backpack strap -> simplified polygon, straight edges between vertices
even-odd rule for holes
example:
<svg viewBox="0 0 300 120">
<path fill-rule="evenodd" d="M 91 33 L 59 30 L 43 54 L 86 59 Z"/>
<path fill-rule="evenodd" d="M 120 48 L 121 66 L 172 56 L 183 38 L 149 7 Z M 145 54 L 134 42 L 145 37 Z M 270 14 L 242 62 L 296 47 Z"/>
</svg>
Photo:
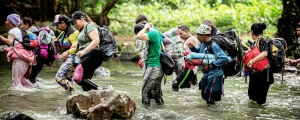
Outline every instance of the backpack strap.
<svg viewBox="0 0 300 120">
<path fill-rule="evenodd" d="M 87 23 L 85 27 L 84 28 L 84 32 L 86 37 L 90 40 L 91 40 L 88 35 L 87 30 L 87 28 L 90 23 Z"/>
<path fill-rule="evenodd" d="M 22 44 L 22 42 L 17 39 L 16 40 L 16 36 L 15 38 L 12 45 L 14 48 L 15 41 L 17 41 Z M 23 33 L 21 29 L 19 27 L 18 29 L 20 30 L 22 39 L 23 39 Z"/>
<path fill-rule="evenodd" d="M 87 23 L 87 24 L 84 29 L 85 29 L 84 32 L 85 32 L 85 36 L 90 40 L 91 40 L 88 35 L 87 30 L 88 25 L 92 23 Z M 96 26 L 98 30 L 98 32 L 100 36 L 100 42 L 101 44 L 102 36 L 102 30 Z"/>
<path fill-rule="evenodd" d="M 214 53 L 212 49 L 212 45 L 214 41 L 211 40 L 209 44 L 207 45 L 207 49 L 211 54 L 215 54 Z"/>
</svg>

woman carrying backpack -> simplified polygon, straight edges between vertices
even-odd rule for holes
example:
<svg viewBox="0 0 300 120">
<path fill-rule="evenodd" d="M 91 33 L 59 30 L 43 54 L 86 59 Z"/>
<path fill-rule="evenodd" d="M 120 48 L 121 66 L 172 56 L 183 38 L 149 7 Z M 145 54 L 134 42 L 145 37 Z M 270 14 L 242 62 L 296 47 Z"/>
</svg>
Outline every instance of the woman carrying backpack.
<svg viewBox="0 0 300 120">
<path fill-rule="evenodd" d="M 30 82 L 27 80 L 30 74 L 31 68 L 34 63 L 34 54 L 32 50 L 28 50 L 24 48 L 20 42 L 24 41 L 23 40 L 22 36 L 23 36 L 21 31 L 18 27 L 20 24 L 20 16 L 17 14 L 11 14 L 7 16 L 7 19 L 5 23 L 6 27 L 9 29 L 8 38 L 6 38 L 0 35 L 0 41 L 4 43 L 9 47 L 4 49 L 7 53 L 8 61 L 12 61 L 12 76 L 13 84 L 15 87 L 20 86 L 24 86 L 32 87 L 36 86 L 34 85 Z"/>
<path fill-rule="evenodd" d="M 38 53 L 36 49 L 34 51 L 35 53 L 37 64 L 32 67 L 32 69 L 29 79 L 31 83 L 36 83 L 36 78 L 38 74 L 41 70 L 43 66 L 44 62 L 39 59 L 37 53 Z M 20 28 L 24 30 L 27 30 L 33 33 L 34 33 L 34 35 L 38 36 L 38 29 L 34 26 L 33 25 L 34 23 L 32 19 L 28 17 L 24 17 L 24 19 L 23 17 L 20 24 Z"/>
<path fill-rule="evenodd" d="M 54 23 L 51 25 L 56 27 L 58 30 L 62 31 L 60 35 L 58 36 L 56 41 L 55 41 L 57 49 L 60 54 L 61 58 L 63 62 L 60 67 L 56 74 L 55 79 L 58 84 L 63 87 L 66 91 L 70 93 L 74 92 L 74 88 L 72 83 L 72 79 L 76 65 L 74 63 L 74 58 L 76 54 L 77 39 L 79 32 L 79 31 L 72 26 L 70 22 L 69 23 L 70 18 L 65 15 L 59 14 L 60 15 L 55 15 Z"/>
<path fill-rule="evenodd" d="M 34 26 L 32 25 L 36 23 L 29 17 L 23 17 L 20 23 L 20 28 L 24 30 L 28 30 L 33 33 L 37 36 L 38 34 L 38 29 Z"/>
<path fill-rule="evenodd" d="M 263 32 L 266 28 L 266 24 L 264 23 L 255 23 L 251 26 L 252 36 L 253 40 L 255 41 L 254 45 L 258 46 L 259 51 L 260 51 L 259 55 L 258 55 L 250 60 L 249 61 L 246 66 L 249 72 L 250 81 L 249 82 L 248 93 L 249 99 L 256 102 L 260 105 L 263 105 L 266 101 L 267 93 L 269 89 L 270 83 L 271 85 L 274 81 L 273 73 L 271 69 L 269 68 L 267 68 L 261 71 L 258 71 L 254 72 L 253 69 L 254 71 L 253 65 L 257 62 L 261 61 L 266 58 L 267 58 L 268 54 L 268 45 L 266 40 L 263 36 Z"/>
<path fill-rule="evenodd" d="M 73 23 L 77 29 L 81 30 L 77 38 L 78 40 L 78 51 L 76 55 L 80 60 L 79 64 L 78 65 L 75 70 L 73 79 L 76 83 L 82 87 L 83 91 L 88 91 L 92 89 L 98 89 L 101 87 L 90 80 L 92 78 L 95 71 L 102 63 L 104 59 L 103 60 L 102 52 L 98 49 L 100 41 L 98 27 L 95 23 L 91 21 L 89 17 L 84 13 L 80 11 L 77 11 L 72 14 L 72 19 L 69 21 Z"/>
</svg>

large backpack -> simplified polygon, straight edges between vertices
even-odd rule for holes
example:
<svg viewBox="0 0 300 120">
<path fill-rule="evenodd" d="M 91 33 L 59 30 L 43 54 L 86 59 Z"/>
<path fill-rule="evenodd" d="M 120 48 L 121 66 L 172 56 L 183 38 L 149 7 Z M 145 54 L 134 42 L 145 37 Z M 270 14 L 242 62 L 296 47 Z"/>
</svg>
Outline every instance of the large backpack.
<svg viewBox="0 0 300 120">
<path fill-rule="evenodd" d="M 58 54 L 56 50 L 55 45 L 51 42 L 53 37 L 50 35 L 50 31 L 52 31 L 48 28 L 40 28 L 39 30 L 39 34 L 38 39 L 39 37 L 40 44 L 39 48 L 40 48 L 38 52 L 39 52 L 39 58 L 44 60 L 46 65 L 50 66 L 48 67 L 52 66 L 53 62 L 58 58 Z"/>
<path fill-rule="evenodd" d="M 118 49 L 117 44 L 113 35 L 110 31 L 107 26 L 103 26 L 105 27 L 97 27 L 98 29 L 100 43 L 99 44 L 99 48 L 104 61 L 106 61 L 110 59 L 110 58 L 114 56 L 115 58 L 117 55 Z M 87 25 L 85 28 L 85 36 L 86 34 L 87 38 L 89 38 L 87 34 Z M 89 22 L 88 26 L 90 24 Z"/>
<path fill-rule="evenodd" d="M 172 74 L 174 71 L 175 64 L 172 58 L 168 55 L 164 53 L 161 53 L 160 56 L 160 61 L 162 68 L 163 71 L 165 75 L 172 75 Z"/>
<path fill-rule="evenodd" d="M 282 38 L 273 38 L 268 40 L 268 59 L 271 66 L 272 71 L 275 73 L 282 73 L 282 79 L 283 81 L 283 76 L 285 64 L 285 58 L 286 56 L 285 51 L 287 47 L 287 45 L 286 41 Z"/>
<path fill-rule="evenodd" d="M 22 30 L 20 29 L 22 36 L 22 42 L 18 41 L 20 40 L 14 39 L 16 40 L 22 44 L 24 48 L 28 50 L 32 50 L 38 47 L 38 41 L 36 36 L 31 32 L 27 30 Z"/>
<path fill-rule="evenodd" d="M 236 75 L 241 72 L 243 68 L 243 64 L 242 60 L 243 56 L 243 51 L 241 41 L 238 36 L 238 35 L 234 29 L 229 29 L 223 33 L 219 33 L 215 35 L 211 38 L 213 42 L 215 42 L 223 49 L 226 54 L 232 58 L 232 62 L 230 62 L 226 63 L 223 67 L 225 78 L 228 76 L 232 76 Z M 208 51 L 211 53 L 213 53 L 211 47 L 212 41 L 210 45 L 208 45 Z"/>
</svg>

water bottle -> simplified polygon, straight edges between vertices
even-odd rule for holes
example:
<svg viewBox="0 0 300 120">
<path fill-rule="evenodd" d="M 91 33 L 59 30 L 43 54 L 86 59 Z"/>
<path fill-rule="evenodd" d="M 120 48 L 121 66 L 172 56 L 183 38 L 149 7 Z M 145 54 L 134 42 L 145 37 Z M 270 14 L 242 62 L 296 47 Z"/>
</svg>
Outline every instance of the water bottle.
<svg viewBox="0 0 300 120">
<path fill-rule="evenodd" d="M 74 56 L 74 64 L 79 64 L 80 60 L 80 59 L 77 54 Z"/>
<path fill-rule="evenodd" d="M 141 52 L 142 51 L 142 47 L 143 41 L 138 39 L 136 39 L 136 45 L 135 52 Z"/>
</svg>

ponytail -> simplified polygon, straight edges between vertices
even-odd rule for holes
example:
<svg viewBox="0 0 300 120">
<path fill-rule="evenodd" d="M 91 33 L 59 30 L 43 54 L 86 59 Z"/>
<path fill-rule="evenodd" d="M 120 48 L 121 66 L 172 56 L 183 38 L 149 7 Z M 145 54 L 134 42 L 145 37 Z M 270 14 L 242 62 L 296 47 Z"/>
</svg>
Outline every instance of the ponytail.
<svg viewBox="0 0 300 120">
<path fill-rule="evenodd" d="M 94 24 L 95 26 L 100 27 L 99 25 L 98 25 L 92 20 L 91 19 L 86 13 L 85 15 L 85 19 L 84 19 L 86 22 L 90 22 Z"/>
</svg>

